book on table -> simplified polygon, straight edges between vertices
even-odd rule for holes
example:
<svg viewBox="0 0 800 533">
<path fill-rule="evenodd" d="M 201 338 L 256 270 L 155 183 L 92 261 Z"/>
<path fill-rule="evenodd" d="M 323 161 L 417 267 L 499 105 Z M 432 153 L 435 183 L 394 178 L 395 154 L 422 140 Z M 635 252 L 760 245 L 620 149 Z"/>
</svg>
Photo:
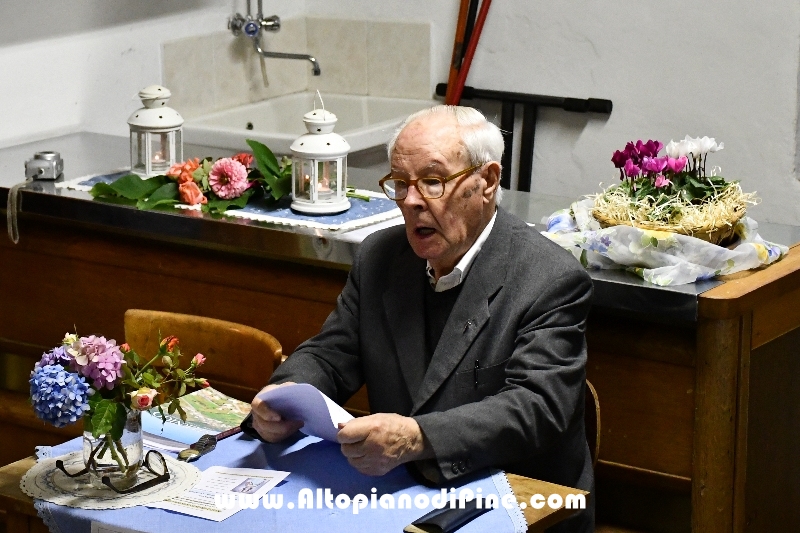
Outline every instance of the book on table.
<svg viewBox="0 0 800 533">
<path fill-rule="evenodd" d="M 181 420 L 177 412 L 168 415 L 166 406 L 162 407 L 167 420 L 163 421 L 157 407 L 152 408 L 142 413 L 142 421 L 143 441 L 146 446 L 171 451 L 179 451 L 198 441 L 201 436 L 208 434 L 215 435 L 239 426 L 250 411 L 250 404 L 228 396 L 210 387 L 209 387 L 195 391 L 180 398 L 181 405 L 187 416 L 186 421 Z"/>
</svg>

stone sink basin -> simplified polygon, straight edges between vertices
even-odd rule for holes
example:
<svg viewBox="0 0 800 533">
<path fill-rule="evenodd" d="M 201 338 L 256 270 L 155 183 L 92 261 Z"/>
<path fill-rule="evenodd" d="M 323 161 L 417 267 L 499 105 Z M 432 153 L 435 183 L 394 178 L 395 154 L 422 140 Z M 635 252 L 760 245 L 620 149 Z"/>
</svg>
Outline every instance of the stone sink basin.
<svg viewBox="0 0 800 533">
<path fill-rule="evenodd" d="M 315 92 L 301 92 L 282 96 L 186 120 L 183 129 L 184 143 L 241 151 L 249 150 L 245 140 L 254 139 L 264 143 L 276 154 L 290 154 L 290 146 L 295 139 L 306 132 L 302 119 L 305 113 L 314 109 Z M 334 131 L 347 139 L 353 153 L 385 144 L 398 125 L 411 113 L 438 103 L 434 100 L 419 100 L 336 94 L 323 94 L 325 109 L 334 113 L 339 118 Z"/>
</svg>

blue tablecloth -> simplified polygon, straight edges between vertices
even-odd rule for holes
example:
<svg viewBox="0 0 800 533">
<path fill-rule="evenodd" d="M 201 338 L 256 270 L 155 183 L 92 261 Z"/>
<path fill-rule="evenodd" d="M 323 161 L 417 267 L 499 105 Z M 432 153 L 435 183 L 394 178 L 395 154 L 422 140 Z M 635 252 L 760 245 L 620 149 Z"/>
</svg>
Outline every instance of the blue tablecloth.
<svg viewBox="0 0 800 533">
<path fill-rule="evenodd" d="M 287 502 L 297 502 L 300 489 L 329 488 L 333 495 L 346 494 L 352 498 L 356 494 L 370 495 L 373 487 L 377 489 L 377 495 L 394 494 L 396 502 L 400 494 L 409 494 L 413 500 L 417 494 L 437 495 L 440 491 L 417 485 L 404 468 L 400 467 L 381 477 L 363 476 L 349 465 L 336 444 L 309 437 L 286 443 L 266 445 L 242 434 L 220 441 L 216 450 L 195 462 L 200 471 L 214 465 L 289 471 L 290 475 L 269 494 L 283 494 L 284 507 L 278 510 L 246 509 L 219 523 L 164 510 L 141 507 L 102 511 L 78 509 L 37 501 L 37 509 L 53 533 L 89 533 L 92 521 L 152 533 L 161 533 L 218 531 L 236 533 L 275 531 L 283 533 L 318 531 L 351 533 L 361 531 L 401 532 L 403 528 L 434 508 L 422 509 L 371 509 L 369 505 L 354 516 L 352 509 L 287 509 Z M 460 529 L 458 533 L 526 531 L 524 519 L 518 507 L 508 511 L 500 505 Z M 497 494 L 499 499 L 510 491 L 503 474 L 485 472 L 483 476 L 473 476 L 454 486 L 458 490 L 466 486 L 475 491 L 480 488 L 483 495 Z M 54 457 L 78 449 L 81 441 L 77 439 L 45 451 L 46 455 Z"/>
</svg>

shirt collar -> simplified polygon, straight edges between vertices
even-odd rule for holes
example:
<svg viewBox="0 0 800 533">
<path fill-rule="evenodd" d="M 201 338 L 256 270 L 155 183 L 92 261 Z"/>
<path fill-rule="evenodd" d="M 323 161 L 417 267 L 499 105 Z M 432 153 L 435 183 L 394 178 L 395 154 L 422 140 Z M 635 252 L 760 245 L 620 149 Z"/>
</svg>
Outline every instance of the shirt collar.
<svg viewBox="0 0 800 533">
<path fill-rule="evenodd" d="M 471 247 L 455 266 L 452 272 L 439 278 L 438 283 L 435 279 L 430 262 L 426 262 L 426 271 L 429 281 L 435 292 L 443 292 L 457 286 L 463 282 L 476 257 L 482 246 L 488 238 L 496 219 L 497 211 L 496 211 L 487 225 Z"/>
</svg>

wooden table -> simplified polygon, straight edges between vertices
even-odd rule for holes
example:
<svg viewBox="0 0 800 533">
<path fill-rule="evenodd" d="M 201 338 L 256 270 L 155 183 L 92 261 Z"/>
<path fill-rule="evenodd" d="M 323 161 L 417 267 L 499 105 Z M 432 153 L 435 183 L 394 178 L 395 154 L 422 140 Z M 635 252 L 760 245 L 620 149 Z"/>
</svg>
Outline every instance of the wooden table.
<svg viewBox="0 0 800 533">
<path fill-rule="evenodd" d="M 21 491 L 19 484 L 22 477 L 35 463 L 35 457 L 28 457 L 0 468 L 0 510 L 6 513 L 6 533 L 48 533 L 47 529 L 34 508 L 32 499 Z M 559 494 L 565 501 L 567 494 L 582 494 L 589 498 L 589 493 L 587 492 L 508 473 L 508 480 L 519 501 L 529 502 L 532 495 L 540 494 L 547 498 L 551 494 Z M 558 509 L 550 509 L 547 505 L 538 510 L 528 506 L 523 512 L 529 526 L 528 533 L 538 533 L 573 514 L 574 510 L 566 509 L 563 505 Z"/>
<path fill-rule="evenodd" d="M 597 389 L 602 415 L 602 436 L 597 470 L 597 509 L 604 509 L 602 484 L 610 480 L 659 493 L 648 501 L 636 500 L 635 488 L 621 505 L 617 522 L 637 512 L 633 507 L 647 505 L 654 521 L 666 519 L 656 514 L 669 498 L 682 497 L 689 501 L 680 507 L 692 513 L 680 517 L 680 529 L 698 532 L 800 531 L 800 455 L 796 452 L 800 439 L 800 355 L 800 245 L 793 247 L 783 260 L 763 270 L 749 271 L 726 277 L 725 283 L 699 295 L 697 321 L 689 324 L 661 324 L 638 317 L 613 315 L 594 309 L 588 323 L 588 377 Z"/>
</svg>

